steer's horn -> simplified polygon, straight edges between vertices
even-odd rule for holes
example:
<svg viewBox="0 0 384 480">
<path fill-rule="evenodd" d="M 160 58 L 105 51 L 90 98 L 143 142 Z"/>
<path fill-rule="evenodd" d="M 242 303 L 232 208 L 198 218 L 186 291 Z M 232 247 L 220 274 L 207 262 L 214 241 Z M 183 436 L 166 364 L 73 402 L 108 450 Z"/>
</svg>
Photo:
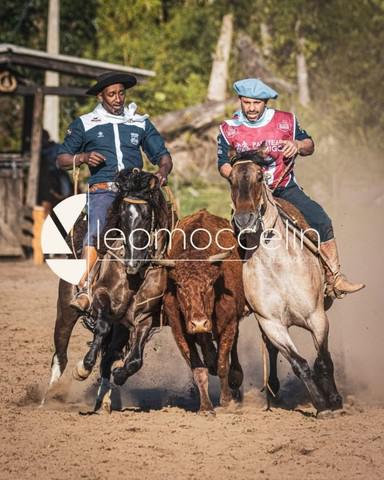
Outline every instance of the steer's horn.
<svg viewBox="0 0 384 480">
<path fill-rule="evenodd" d="M 164 266 L 170 268 L 174 268 L 176 265 L 176 261 L 172 259 L 154 259 L 153 258 L 152 263 L 162 266 Z"/>
<path fill-rule="evenodd" d="M 207 260 L 211 263 L 219 262 L 224 260 L 225 259 L 229 256 L 231 252 L 228 250 L 224 252 L 209 256 Z"/>
</svg>

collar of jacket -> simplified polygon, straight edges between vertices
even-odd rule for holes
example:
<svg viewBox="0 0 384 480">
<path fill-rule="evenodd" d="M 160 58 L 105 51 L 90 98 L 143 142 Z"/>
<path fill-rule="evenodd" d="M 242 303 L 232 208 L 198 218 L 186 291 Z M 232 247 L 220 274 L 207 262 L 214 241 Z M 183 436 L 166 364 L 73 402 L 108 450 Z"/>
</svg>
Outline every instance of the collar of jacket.
<svg viewBox="0 0 384 480">
<path fill-rule="evenodd" d="M 132 102 L 126 107 L 124 109 L 123 115 L 115 115 L 110 113 L 104 108 L 102 104 L 97 105 L 93 112 L 96 115 L 101 117 L 106 120 L 110 123 L 120 123 L 141 122 L 145 121 L 149 116 L 148 114 L 140 115 L 136 113 L 137 108 L 136 104 Z"/>
</svg>

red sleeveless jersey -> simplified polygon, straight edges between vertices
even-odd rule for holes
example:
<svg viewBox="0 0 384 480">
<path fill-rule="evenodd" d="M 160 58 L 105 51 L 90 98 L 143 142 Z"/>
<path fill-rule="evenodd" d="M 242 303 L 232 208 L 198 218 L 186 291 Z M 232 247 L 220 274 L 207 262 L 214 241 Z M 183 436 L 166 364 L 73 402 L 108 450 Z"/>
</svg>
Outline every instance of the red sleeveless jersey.
<svg viewBox="0 0 384 480">
<path fill-rule="evenodd" d="M 269 166 L 264 168 L 266 181 L 270 188 L 275 188 L 287 164 L 291 160 L 284 157 L 279 146 L 280 140 L 294 140 L 296 127 L 294 114 L 277 110 L 267 109 L 265 114 L 266 118 L 257 125 L 242 121 L 236 116 L 233 119 L 225 121 L 220 127 L 221 132 L 229 145 L 238 153 L 245 151 L 257 149 L 265 141 L 269 156 L 273 158 L 274 162 Z M 288 184 L 293 174 L 294 161 L 279 184 L 279 188 L 284 187 Z"/>
</svg>

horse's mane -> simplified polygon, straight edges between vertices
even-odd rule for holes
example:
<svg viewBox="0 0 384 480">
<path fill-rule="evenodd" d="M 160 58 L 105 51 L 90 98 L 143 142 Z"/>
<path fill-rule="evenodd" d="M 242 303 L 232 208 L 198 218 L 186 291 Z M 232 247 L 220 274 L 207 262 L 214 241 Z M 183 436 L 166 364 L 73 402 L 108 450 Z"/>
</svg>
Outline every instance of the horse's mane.
<svg viewBox="0 0 384 480">
<path fill-rule="evenodd" d="M 241 160 L 250 160 L 255 162 L 258 161 L 262 161 L 263 159 L 260 150 L 249 150 L 247 151 L 239 152 L 231 158 L 231 164 Z"/>
<path fill-rule="evenodd" d="M 147 201 L 155 213 L 155 228 L 166 228 L 168 225 L 168 207 L 164 196 L 161 191 L 157 177 L 153 173 L 137 170 L 125 169 L 120 171 L 116 177 L 115 181 L 118 187 L 118 195 L 108 213 L 108 220 L 100 238 L 103 238 L 105 232 L 114 228 L 118 228 L 120 223 L 119 210 L 119 205 L 124 197 L 128 197 L 137 199 Z M 99 253 L 103 255 L 106 253 L 106 247 L 102 246 Z M 110 233 L 108 237 L 113 237 L 113 232 Z"/>
<path fill-rule="evenodd" d="M 154 210 L 155 214 L 155 228 L 167 228 L 170 223 L 170 217 L 166 200 L 160 188 L 157 177 L 153 173 L 136 170 L 125 169 L 120 171 L 115 180 L 119 190 L 117 197 L 109 210 L 107 223 L 100 237 L 103 238 L 105 233 L 110 229 L 119 228 L 120 221 L 119 212 L 119 205 L 124 197 L 129 197 L 147 201 Z M 74 234 L 73 243 L 77 254 L 80 254 L 85 233 L 86 234 L 88 222 L 83 220 L 85 215 L 81 214 L 74 226 Z M 110 239 L 114 235 L 119 236 L 118 232 L 112 230 L 108 235 Z M 99 254 L 104 255 L 106 252 L 106 246 L 101 246 Z M 72 242 L 69 234 L 66 239 L 68 245 L 72 248 Z"/>
<path fill-rule="evenodd" d="M 153 183 L 158 181 L 156 176 L 149 172 L 136 170 L 124 169 L 117 174 L 115 181 L 119 190 L 119 196 L 127 197 L 128 196 L 145 200 L 149 202 L 152 200 L 154 190 Z"/>
<path fill-rule="evenodd" d="M 237 153 L 236 155 L 232 157 L 230 162 L 232 166 L 238 161 L 247 160 L 251 161 L 261 166 L 267 166 L 275 161 L 273 158 L 268 156 L 262 148 L 257 148 L 259 149 L 250 150 Z"/>
</svg>

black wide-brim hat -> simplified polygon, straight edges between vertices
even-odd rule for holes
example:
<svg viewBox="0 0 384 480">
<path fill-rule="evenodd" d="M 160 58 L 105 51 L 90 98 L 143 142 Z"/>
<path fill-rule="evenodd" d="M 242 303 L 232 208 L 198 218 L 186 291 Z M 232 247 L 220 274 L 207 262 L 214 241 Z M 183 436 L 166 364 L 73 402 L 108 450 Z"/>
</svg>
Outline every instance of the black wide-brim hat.
<svg viewBox="0 0 384 480">
<path fill-rule="evenodd" d="M 132 87 L 136 85 L 137 81 L 136 77 L 132 75 L 126 73 L 112 72 L 108 72 L 101 75 L 97 78 L 97 83 L 87 90 L 86 93 L 88 95 L 97 95 L 105 88 L 111 85 L 116 84 L 122 84 L 127 89 Z"/>
</svg>

